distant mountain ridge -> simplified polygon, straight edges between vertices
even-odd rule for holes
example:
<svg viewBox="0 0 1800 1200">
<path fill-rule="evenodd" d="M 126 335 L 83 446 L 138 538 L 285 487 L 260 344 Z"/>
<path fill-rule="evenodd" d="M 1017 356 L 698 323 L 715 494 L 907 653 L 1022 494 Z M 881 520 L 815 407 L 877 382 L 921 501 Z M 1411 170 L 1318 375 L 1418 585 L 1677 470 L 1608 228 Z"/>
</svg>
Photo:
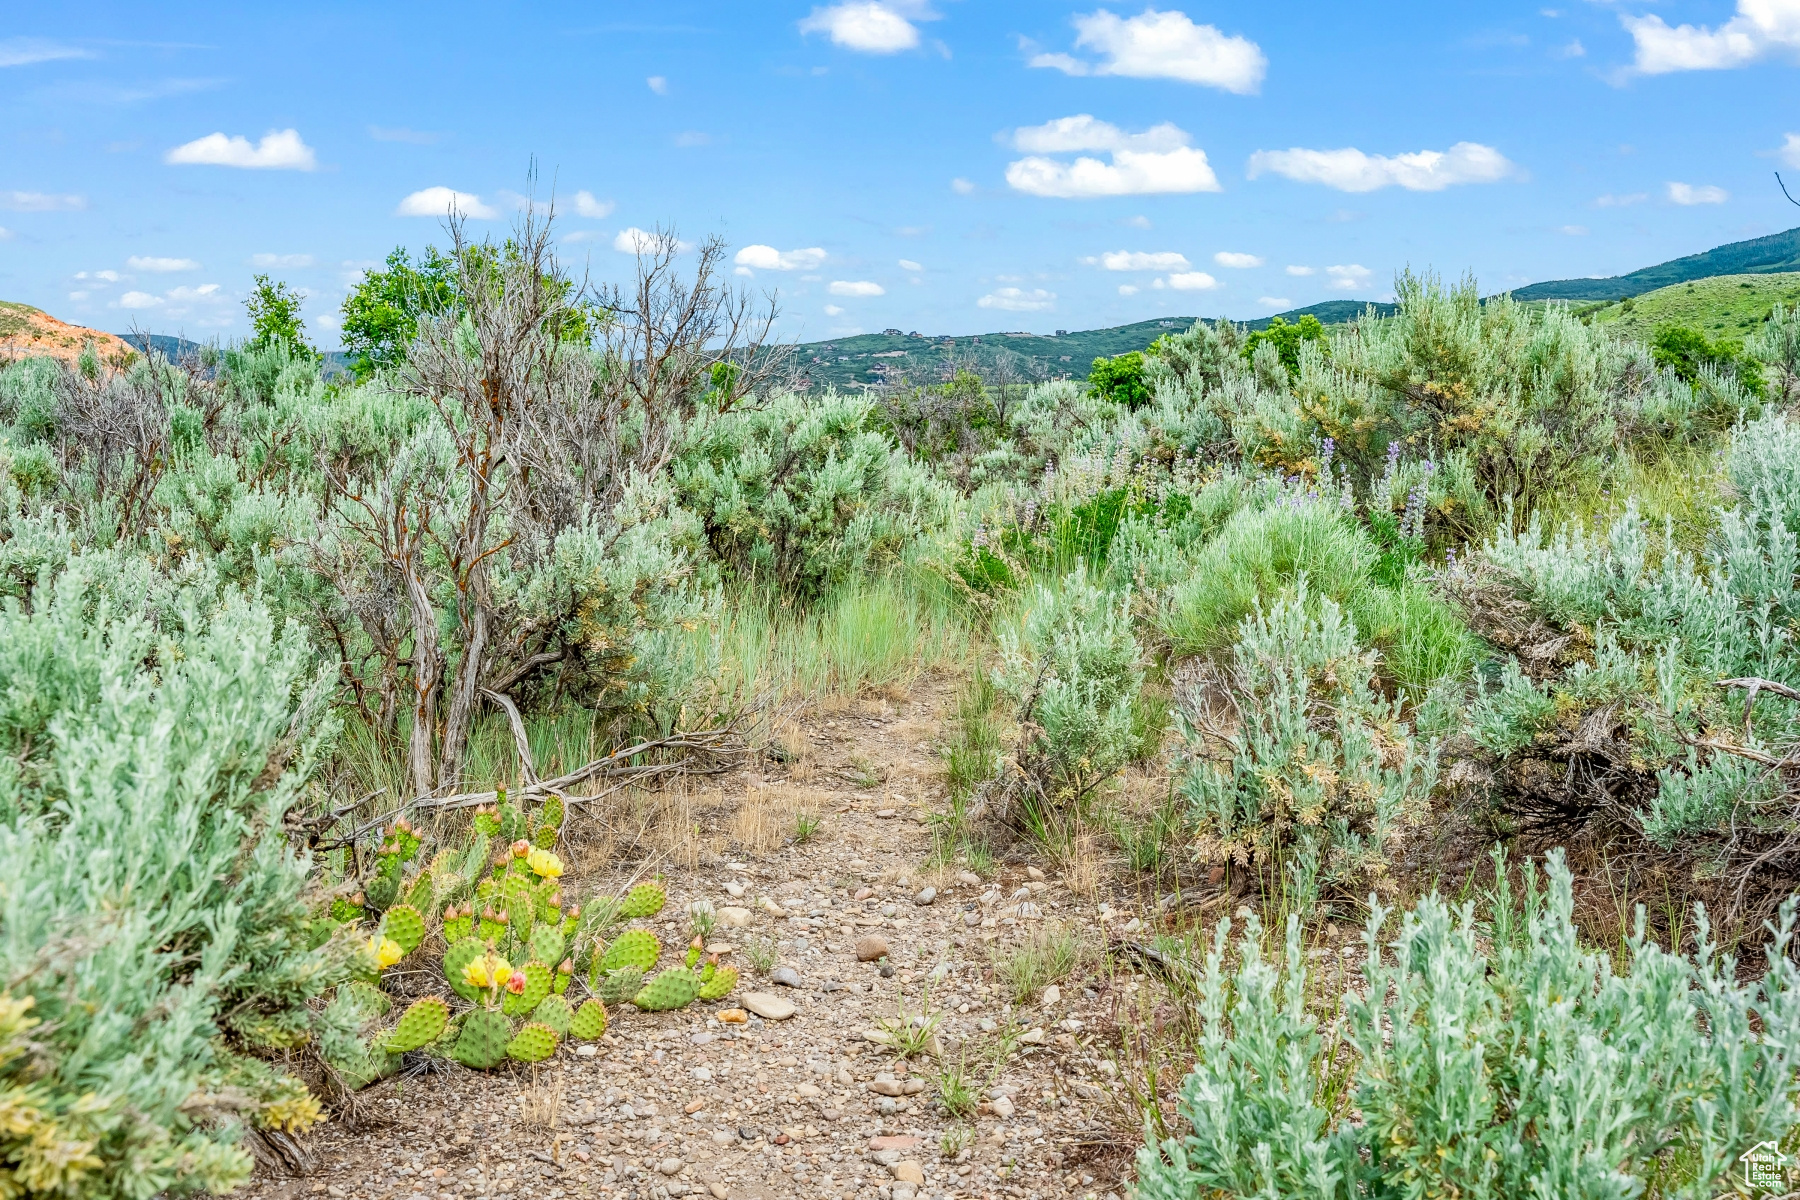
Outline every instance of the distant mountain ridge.
<svg viewBox="0 0 1800 1200">
<path fill-rule="evenodd" d="M 1566 279 L 1543 282 L 1512 290 L 1514 300 L 1617 301 L 1675 284 L 1724 275 L 1767 274 L 1800 271 L 1800 226 L 1783 232 L 1720 246 L 1700 253 L 1678 258 L 1615 277 Z"/>
</svg>

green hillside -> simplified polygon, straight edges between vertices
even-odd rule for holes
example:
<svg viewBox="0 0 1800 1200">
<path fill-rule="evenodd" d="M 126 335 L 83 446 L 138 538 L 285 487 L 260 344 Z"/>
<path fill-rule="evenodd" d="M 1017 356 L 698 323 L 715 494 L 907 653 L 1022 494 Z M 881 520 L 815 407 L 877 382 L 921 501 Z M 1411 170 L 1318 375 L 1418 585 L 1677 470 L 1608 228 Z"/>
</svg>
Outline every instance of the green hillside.
<svg viewBox="0 0 1800 1200">
<path fill-rule="evenodd" d="M 1538 283 L 1512 291 L 1515 300 L 1615 301 L 1665 287 L 1696 280 L 1729 275 L 1766 274 L 1800 271 L 1800 227 L 1780 233 L 1720 246 L 1704 252 L 1675 259 L 1615 277 L 1566 279 Z"/>
<path fill-rule="evenodd" d="M 1763 323 L 1777 302 L 1791 309 L 1800 304 L 1800 271 L 1776 274 L 1741 274 L 1720 276 L 1657 289 L 1581 314 L 1594 323 L 1607 325 L 1626 335 L 1647 339 L 1658 326 L 1682 324 L 1699 328 L 1715 339 L 1722 336 L 1744 339 Z"/>
<path fill-rule="evenodd" d="M 957 337 L 921 335 L 891 331 L 798 345 L 794 360 L 807 389 L 847 388 L 903 378 L 914 383 L 931 383 L 947 377 L 963 365 L 993 380 L 1009 373 L 1020 380 L 1086 377 L 1095 358 L 1143 350 L 1163 334 L 1189 329 L 1196 317 L 1155 318 L 1123 326 L 1043 335 L 1021 332 L 1006 332 Z M 1357 318 L 1371 305 L 1382 315 L 1392 315 L 1394 305 L 1355 300 L 1334 300 L 1279 314 L 1292 323 L 1309 314 L 1326 324 L 1341 324 Z M 1251 330 L 1265 328 L 1273 318 L 1263 318 L 1246 323 Z"/>
</svg>

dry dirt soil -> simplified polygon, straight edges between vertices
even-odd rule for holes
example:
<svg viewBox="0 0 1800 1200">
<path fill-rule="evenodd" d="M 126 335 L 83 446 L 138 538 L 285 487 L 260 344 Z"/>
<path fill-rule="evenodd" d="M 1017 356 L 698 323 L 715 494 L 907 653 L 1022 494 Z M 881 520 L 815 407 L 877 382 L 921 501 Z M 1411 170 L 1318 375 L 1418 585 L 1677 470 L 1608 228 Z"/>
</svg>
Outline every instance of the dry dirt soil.
<svg viewBox="0 0 1800 1200">
<path fill-rule="evenodd" d="M 313 1172 L 296 1178 L 264 1174 L 237 1194 L 245 1200 L 463 1200 L 475 1197 L 761 1198 L 1120 1197 L 1128 1179 L 1136 1119 L 1118 1097 L 1118 1024 L 1138 984 L 1128 978 L 1074 978 L 1019 1005 L 993 967 L 996 954 L 1047 925 L 1075 921 L 1096 946 L 1102 925 L 1130 923 L 1137 900 L 1085 877 L 1072 892 L 1065 874 L 1016 852 L 981 878 L 959 866 L 931 867 L 931 814 L 946 805 L 938 740 L 951 691 L 926 682 L 906 697 L 865 699 L 789 727 L 786 763 L 761 763 L 682 797 L 658 859 L 670 901 L 651 926 L 676 953 L 689 938 L 688 904 L 704 898 L 746 924 L 715 929 L 744 978 L 730 999 L 657 1015 L 618 1005 L 606 1038 L 585 1048 L 566 1042 L 546 1064 L 478 1073 L 451 1064 L 365 1089 L 356 1108 L 309 1134 Z M 584 849 L 581 820 L 571 820 L 571 879 L 584 890 L 624 885 L 641 866 L 642 828 L 622 854 L 615 815 L 612 830 Z M 928 1011 L 939 1018 L 932 1047 L 910 1060 L 868 1036 Z M 965 1062 L 980 1108 L 959 1119 L 938 1103 L 938 1074 Z M 794 812 L 821 815 L 819 831 L 796 845 Z M 719 1020 L 722 1011 L 760 1007 L 777 1019 Z M 858 942 L 882 938 L 886 959 L 859 961 Z M 775 961 L 759 973 L 748 960 L 769 946 Z"/>
</svg>

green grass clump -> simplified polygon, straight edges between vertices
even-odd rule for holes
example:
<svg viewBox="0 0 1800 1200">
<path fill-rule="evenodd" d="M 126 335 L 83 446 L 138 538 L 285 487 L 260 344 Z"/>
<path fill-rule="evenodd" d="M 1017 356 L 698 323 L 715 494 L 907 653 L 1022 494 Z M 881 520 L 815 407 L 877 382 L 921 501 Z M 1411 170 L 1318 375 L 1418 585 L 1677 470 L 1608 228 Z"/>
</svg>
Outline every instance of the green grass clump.
<svg viewBox="0 0 1800 1200">
<path fill-rule="evenodd" d="M 1693 326 L 1712 336 L 1748 337 L 1766 319 L 1773 305 L 1780 303 L 1791 307 L 1800 302 L 1800 272 L 1771 274 L 1725 275 L 1664 287 L 1592 311 L 1583 318 L 1623 335 L 1648 340 L 1659 327 L 1672 324 Z"/>
<path fill-rule="evenodd" d="M 1338 510 L 1325 504 L 1307 503 L 1295 505 L 1280 504 L 1236 513 L 1198 554 L 1188 580 L 1175 588 L 1159 618 L 1160 629 L 1178 656 L 1205 654 L 1228 644 L 1243 618 L 1292 589 L 1304 572 L 1312 594 L 1342 601 L 1367 585 L 1377 552 L 1368 535 Z"/>
</svg>

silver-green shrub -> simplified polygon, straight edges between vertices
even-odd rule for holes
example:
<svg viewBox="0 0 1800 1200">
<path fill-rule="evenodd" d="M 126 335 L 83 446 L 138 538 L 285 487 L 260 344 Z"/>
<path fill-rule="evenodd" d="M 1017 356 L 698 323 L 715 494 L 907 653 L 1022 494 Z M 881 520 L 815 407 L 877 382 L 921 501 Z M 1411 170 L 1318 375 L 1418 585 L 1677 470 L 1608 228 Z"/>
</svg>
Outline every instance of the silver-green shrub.
<svg viewBox="0 0 1800 1200">
<path fill-rule="evenodd" d="M 318 1116 L 318 1106 L 297 1082 L 244 1055 L 295 1048 L 310 1036 L 309 1002 L 340 976 L 346 953 L 335 943 L 312 949 L 303 892 L 309 863 L 289 847 L 285 822 L 328 744 L 331 673 L 317 673 L 302 631 L 277 625 L 263 606 L 205 578 L 170 586 L 142 561 L 119 553 L 89 551 L 46 568 L 25 604 L 13 596 L 0 604 L 0 1007 L 29 1003 L 11 1016 L 39 1023 L 23 1032 L 29 1052 L 0 1047 L 0 1189 L 11 1195 L 134 1198 L 228 1190 L 248 1177 L 251 1158 L 236 1144 L 247 1123 L 299 1130 Z"/>
<path fill-rule="evenodd" d="M 1190 760 L 1177 785 L 1187 801 L 1200 861 L 1247 866 L 1289 890 L 1291 903 L 1310 912 L 1324 890 L 1347 891 L 1370 885 L 1389 888 L 1390 856 L 1403 835 L 1422 819 L 1437 776 L 1436 750 L 1417 747 L 1397 702 L 1386 699 L 1375 685 L 1375 655 L 1359 646 L 1355 627 L 1335 601 L 1313 593 L 1304 578 L 1295 592 L 1243 620 L 1230 666 L 1217 680 L 1230 712 L 1215 711 L 1204 688 L 1190 688 L 1180 717 Z"/>
<path fill-rule="evenodd" d="M 1581 945 L 1572 918 L 1572 879 L 1559 853 L 1551 854 L 1547 896 L 1528 886 L 1522 906 L 1501 892 L 1484 927 L 1468 902 L 1455 909 L 1429 896 L 1393 925 L 1377 902 L 1365 930 L 1361 966 L 1330 1029 L 1321 1024 L 1297 917 L 1289 919 L 1283 960 L 1264 958 L 1262 930 L 1253 918 L 1228 969 L 1229 924 L 1220 923 L 1198 990 L 1203 1033 L 1178 1106 L 1192 1133 L 1139 1149 L 1139 1195 L 1149 1200 L 1184 1200 L 1199 1195 L 1265 1200 L 1455 1196 L 1470 1200 L 1614 1200 L 1644 1194 L 1701 1199 L 1733 1191 L 1739 1155 L 1765 1141 L 1787 1139 L 1800 1119 L 1795 1090 L 1800 1064 L 1800 979 L 1791 956 L 1795 903 L 1784 905 L 1759 981 L 1739 982 L 1736 962 L 1712 945 L 1703 910 L 1699 915 L 1699 950 L 1692 959 L 1663 951 L 1639 932 L 1629 943 L 1626 969 Z"/>
<path fill-rule="evenodd" d="M 1126 765 L 1135 749 L 1134 709 L 1143 680 L 1141 656 L 1133 633 L 1128 595 L 1110 593 L 1089 578 L 1085 565 L 1076 567 L 1053 587 L 1039 584 L 1034 589 L 1019 627 L 1001 633 L 1002 665 L 996 676 L 997 687 L 1018 705 L 1019 718 L 1027 733 L 1019 764 L 1052 799 L 1079 799 Z"/>
</svg>

